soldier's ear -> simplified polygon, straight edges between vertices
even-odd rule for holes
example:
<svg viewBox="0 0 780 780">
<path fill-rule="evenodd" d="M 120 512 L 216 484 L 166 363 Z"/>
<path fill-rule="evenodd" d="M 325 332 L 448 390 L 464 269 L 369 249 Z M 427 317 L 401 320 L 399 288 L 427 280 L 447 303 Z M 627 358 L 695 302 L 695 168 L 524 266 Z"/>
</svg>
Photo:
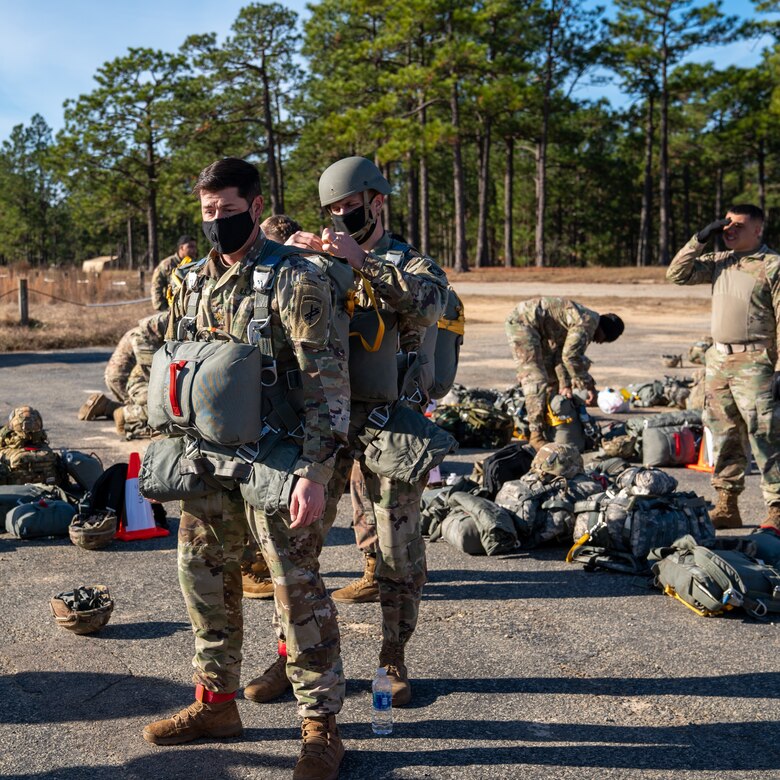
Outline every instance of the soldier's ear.
<svg viewBox="0 0 780 780">
<path fill-rule="evenodd" d="M 262 215 L 264 206 L 264 199 L 262 195 L 257 195 L 254 199 L 250 205 L 250 211 L 252 214 L 254 220 L 259 221 Z"/>
</svg>

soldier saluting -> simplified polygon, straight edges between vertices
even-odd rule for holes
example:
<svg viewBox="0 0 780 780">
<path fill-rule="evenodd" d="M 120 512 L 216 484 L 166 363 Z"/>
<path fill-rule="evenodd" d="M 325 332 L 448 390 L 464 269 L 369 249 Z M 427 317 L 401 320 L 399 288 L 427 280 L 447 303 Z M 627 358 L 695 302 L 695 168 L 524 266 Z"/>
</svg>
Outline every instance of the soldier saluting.
<svg viewBox="0 0 780 780">
<path fill-rule="evenodd" d="M 731 207 L 724 218 L 710 224 L 693 236 L 674 258 L 667 272 L 667 279 L 677 284 L 711 284 L 713 293 L 711 327 L 714 344 L 706 353 L 704 421 L 713 434 L 714 468 L 712 483 L 717 492 L 717 502 L 711 517 L 716 528 L 740 527 L 742 523 L 738 507 L 738 496 L 743 490 L 747 465 L 746 444 L 748 439 L 761 473 L 761 489 L 768 508 L 768 515 L 762 524 L 780 530 L 780 368 L 777 351 L 780 308 L 780 255 L 763 243 L 764 212 L 754 204 L 739 204 Z M 722 236 L 727 251 L 703 253 L 707 242 L 718 235 Z"/>
</svg>

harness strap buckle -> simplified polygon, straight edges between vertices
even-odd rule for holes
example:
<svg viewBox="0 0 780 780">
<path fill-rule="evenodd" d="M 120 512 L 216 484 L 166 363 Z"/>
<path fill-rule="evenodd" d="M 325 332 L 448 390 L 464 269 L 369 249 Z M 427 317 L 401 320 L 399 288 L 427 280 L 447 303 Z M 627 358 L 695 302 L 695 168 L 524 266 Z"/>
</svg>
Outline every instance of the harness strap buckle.
<svg viewBox="0 0 780 780">
<path fill-rule="evenodd" d="M 267 366 L 263 366 L 261 370 L 261 384 L 265 387 L 270 387 L 276 384 L 278 380 L 277 363 L 276 359 L 273 359 L 272 363 Z M 268 382 L 262 379 L 266 372 L 270 372 L 272 377 L 272 381 Z"/>
<path fill-rule="evenodd" d="M 269 324 L 271 318 L 269 316 L 262 320 L 255 319 L 251 319 L 247 325 L 247 340 L 251 345 L 256 346 Z"/>
<path fill-rule="evenodd" d="M 414 392 L 411 396 L 407 395 L 403 399 L 413 404 L 420 404 L 424 401 L 423 395 L 418 385 Z"/>
<path fill-rule="evenodd" d="M 259 440 L 249 444 L 250 443 L 244 444 L 237 448 L 236 453 L 237 456 L 248 463 L 253 463 L 257 457 L 260 451 L 260 445 Z M 261 432 L 261 439 L 263 434 Z"/>
<path fill-rule="evenodd" d="M 302 440 L 305 437 L 305 433 L 303 423 L 299 423 L 299 424 L 293 431 L 289 431 L 288 435 L 293 438 Z"/>
<path fill-rule="evenodd" d="M 179 320 L 177 327 L 177 340 L 181 341 L 185 341 L 187 335 L 192 335 L 193 330 L 196 317 L 184 316 Z"/>
<path fill-rule="evenodd" d="M 377 427 L 382 428 L 386 425 L 389 420 L 391 412 L 389 403 L 381 407 L 377 407 L 370 412 L 367 420 Z"/>
</svg>

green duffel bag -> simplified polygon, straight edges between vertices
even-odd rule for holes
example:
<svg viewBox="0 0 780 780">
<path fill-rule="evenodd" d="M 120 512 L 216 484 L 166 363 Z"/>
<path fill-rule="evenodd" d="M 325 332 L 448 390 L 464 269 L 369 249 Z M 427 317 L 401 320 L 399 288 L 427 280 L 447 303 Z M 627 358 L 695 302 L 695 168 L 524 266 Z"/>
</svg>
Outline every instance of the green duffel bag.
<svg viewBox="0 0 780 780">
<path fill-rule="evenodd" d="M 742 608 L 752 616 L 761 619 L 771 612 L 780 614 L 780 571 L 737 550 L 712 550 L 699 544 L 689 535 L 676 540 L 671 546 L 652 550 L 650 558 L 656 560 L 652 567 L 656 585 L 668 595 L 674 598 L 701 616 L 719 615 L 734 608 Z"/>
<path fill-rule="evenodd" d="M 644 431 L 642 437 L 642 461 L 644 466 L 675 466 L 696 463 L 697 459 L 696 437 L 690 427 L 684 426 L 654 427 L 647 427 Z"/>
<path fill-rule="evenodd" d="M 358 437 L 365 446 L 365 462 L 370 471 L 380 476 L 390 477 L 406 483 L 415 483 L 425 478 L 431 469 L 441 464 L 446 456 L 459 447 L 456 439 L 446 431 L 432 422 L 420 412 L 399 403 L 385 416 L 378 410 L 374 410 L 367 425 Z"/>
<path fill-rule="evenodd" d="M 148 393 L 148 424 L 159 432 L 190 435 L 219 445 L 239 446 L 260 440 L 263 427 L 261 412 L 261 388 L 263 381 L 273 384 L 270 369 L 263 369 L 261 351 L 253 345 L 226 341 L 192 342 L 168 341 L 156 352 L 152 362 Z"/>
<path fill-rule="evenodd" d="M 76 508 L 66 501 L 41 498 L 34 502 L 16 506 L 7 513 L 5 519 L 6 531 L 15 538 L 24 539 L 47 537 L 67 537 L 70 523 L 76 513 Z"/>
<path fill-rule="evenodd" d="M 758 528 L 746 538 L 755 545 L 756 552 L 754 557 L 773 567 L 780 567 L 780 534 L 770 528 Z"/>
<path fill-rule="evenodd" d="M 0 518 L 4 518 L 9 511 L 19 505 L 30 503 L 42 498 L 48 498 L 65 500 L 64 492 L 53 486 L 35 483 L 36 484 L 10 485 L 0 485 Z M 5 525 L 0 523 L 0 532 L 5 532 Z"/>
</svg>

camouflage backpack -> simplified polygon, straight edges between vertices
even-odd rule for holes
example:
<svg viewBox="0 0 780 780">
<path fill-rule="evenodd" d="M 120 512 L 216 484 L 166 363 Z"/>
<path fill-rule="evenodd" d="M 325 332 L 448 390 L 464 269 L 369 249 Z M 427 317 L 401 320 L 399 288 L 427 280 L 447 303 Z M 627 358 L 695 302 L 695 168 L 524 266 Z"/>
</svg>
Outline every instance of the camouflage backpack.
<svg viewBox="0 0 780 780">
<path fill-rule="evenodd" d="M 664 386 L 662 382 L 658 380 L 649 382 L 629 384 L 626 389 L 631 393 L 631 404 L 636 407 L 643 407 L 666 406 L 668 402 L 664 394 Z"/>
<path fill-rule="evenodd" d="M 504 446 L 511 440 L 514 429 L 512 418 L 506 413 L 494 407 L 490 402 L 483 400 L 466 400 L 456 406 L 441 406 L 432 413 L 432 421 L 452 434 L 463 447 L 494 449 Z"/>
<path fill-rule="evenodd" d="M 19 485 L 31 483 L 60 484 L 64 481 L 60 458 L 47 444 L 47 438 L 40 413 L 30 406 L 16 407 L 9 415 L 8 424 L 0 430 L 0 484 L 11 485 Z"/>
<path fill-rule="evenodd" d="M 688 358 L 691 363 L 703 365 L 705 361 L 704 357 L 706 352 L 712 346 L 713 340 L 710 335 L 697 341 L 689 348 L 688 354 Z"/>
</svg>

